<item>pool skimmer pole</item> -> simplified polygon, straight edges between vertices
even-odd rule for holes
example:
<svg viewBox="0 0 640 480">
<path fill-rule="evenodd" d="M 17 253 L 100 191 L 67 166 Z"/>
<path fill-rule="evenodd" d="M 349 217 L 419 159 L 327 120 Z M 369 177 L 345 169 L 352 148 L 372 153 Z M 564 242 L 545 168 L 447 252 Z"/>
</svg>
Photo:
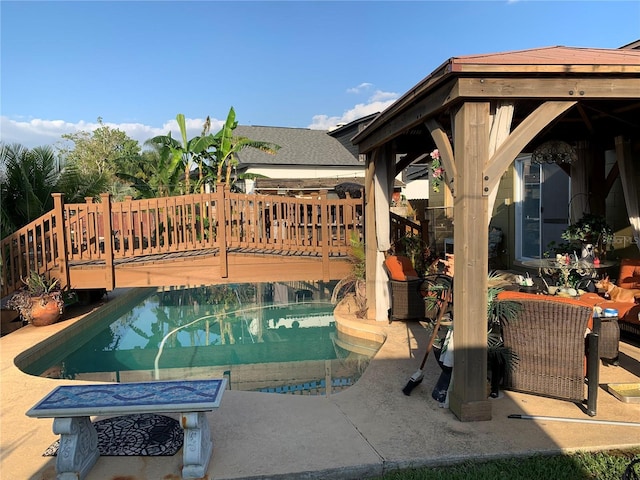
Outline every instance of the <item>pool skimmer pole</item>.
<svg viewBox="0 0 640 480">
<path fill-rule="evenodd" d="M 564 417 L 539 416 L 535 415 L 530 415 L 512 414 L 507 417 L 510 418 L 518 419 L 537 420 L 542 420 L 566 422 L 585 423 L 609 425 L 626 426 L 631 426 L 640 427 L 640 423 L 634 422 L 612 421 L 607 420 L 587 419 L 579 419 Z"/>
</svg>

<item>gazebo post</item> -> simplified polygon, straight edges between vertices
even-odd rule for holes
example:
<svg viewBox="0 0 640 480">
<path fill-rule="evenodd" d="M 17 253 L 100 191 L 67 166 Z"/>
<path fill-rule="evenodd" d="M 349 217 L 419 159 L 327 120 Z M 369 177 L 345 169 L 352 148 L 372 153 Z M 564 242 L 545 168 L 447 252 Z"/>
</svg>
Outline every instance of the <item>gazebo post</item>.
<svg viewBox="0 0 640 480">
<path fill-rule="evenodd" d="M 375 298 L 377 293 L 376 288 L 376 276 L 377 244 L 376 233 L 375 210 L 375 192 L 373 187 L 375 171 L 375 154 L 369 153 L 366 158 L 366 165 L 364 209 L 364 231 L 365 253 L 366 284 L 367 314 L 368 319 L 375 320 L 377 315 Z"/>
<path fill-rule="evenodd" d="M 488 234 L 480 234 L 488 229 L 488 196 L 483 194 L 482 176 L 489 152 L 490 111 L 488 102 L 465 102 L 455 114 L 454 140 L 457 171 L 456 186 L 456 195 L 454 199 L 454 256 L 456 265 L 454 287 L 454 376 L 450 400 L 450 410 L 462 421 L 474 421 L 491 420 L 491 405 L 487 397 L 487 308 Z"/>
</svg>

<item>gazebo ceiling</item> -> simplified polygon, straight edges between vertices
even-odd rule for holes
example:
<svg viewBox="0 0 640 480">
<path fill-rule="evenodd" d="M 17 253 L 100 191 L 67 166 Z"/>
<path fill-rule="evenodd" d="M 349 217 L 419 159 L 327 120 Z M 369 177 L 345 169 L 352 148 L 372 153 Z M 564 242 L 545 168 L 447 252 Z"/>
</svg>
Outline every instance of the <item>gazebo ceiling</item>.
<svg viewBox="0 0 640 480">
<path fill-rule="evenodd" d="M 610 147 L 616 135 L 638 138 L 640 131 L 640 50 L 620 49 L 615 50 L 561 47 L 550 47 L 521 51 L 452 57 L 419 83 L 381 114 L 353 139 L 363 154 L 392 140 L 396 152 L 417 156 L 436 148 L 424 124 L 425 120 L 435 118 L 447 132 L 451 132 L 450 115 L 464 101 L 509 101 L 515 104 L 512 130 L 545 100 L 574 100 L 579 102 L 545 128 L 524 150 L 530 150 L 543 141 L 556 138 L 571 142 L 587 139 Z"/>
</svg>

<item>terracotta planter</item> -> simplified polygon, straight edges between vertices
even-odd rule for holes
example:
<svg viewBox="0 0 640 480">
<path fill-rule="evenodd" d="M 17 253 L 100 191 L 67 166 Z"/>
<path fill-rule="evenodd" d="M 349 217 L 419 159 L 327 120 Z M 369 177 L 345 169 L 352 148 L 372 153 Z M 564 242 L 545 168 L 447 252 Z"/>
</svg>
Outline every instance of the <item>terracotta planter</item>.
<svg viewBox="0 0 640 480">
<path fill-rule="evenodd" d="M 53 299 L 42 300 L 42 297 L 32 297 L 31 322 L 34 326 L 45 326 L 50 325 L 58 321 L 61 315 L 60 309 L 57 302 Z"/>
</svg>

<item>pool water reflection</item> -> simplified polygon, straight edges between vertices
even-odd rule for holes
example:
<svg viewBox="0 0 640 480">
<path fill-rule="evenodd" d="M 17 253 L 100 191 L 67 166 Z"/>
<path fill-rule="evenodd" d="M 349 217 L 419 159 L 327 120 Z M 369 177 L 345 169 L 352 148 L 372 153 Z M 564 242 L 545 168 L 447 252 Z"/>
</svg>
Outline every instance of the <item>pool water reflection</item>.
<svg viewBox="0 0 640 480">
<path fill-rule="evenodd" d="M 226 376 L 232 389 L 305 394 L 326 394 L 328 385 L 334 391 L 348 387 L 358 379 L 379 347 L 379 343 L 346 336 L 337 330 L 330 301 L 331 283 L 300 284 L 288 283 L 218 285 L 189 289 L 176 289 L 153 291 L 143 299 L 122 307 L 107 315 L 101 314 L 84 320 L 90 324 L 79 334 L 57 343 L 62 346 L 51 350 L 21 369 L 28 373 L 41 376 L 98 381 L 137 381 L 206 378 Z"/>
</svg>

